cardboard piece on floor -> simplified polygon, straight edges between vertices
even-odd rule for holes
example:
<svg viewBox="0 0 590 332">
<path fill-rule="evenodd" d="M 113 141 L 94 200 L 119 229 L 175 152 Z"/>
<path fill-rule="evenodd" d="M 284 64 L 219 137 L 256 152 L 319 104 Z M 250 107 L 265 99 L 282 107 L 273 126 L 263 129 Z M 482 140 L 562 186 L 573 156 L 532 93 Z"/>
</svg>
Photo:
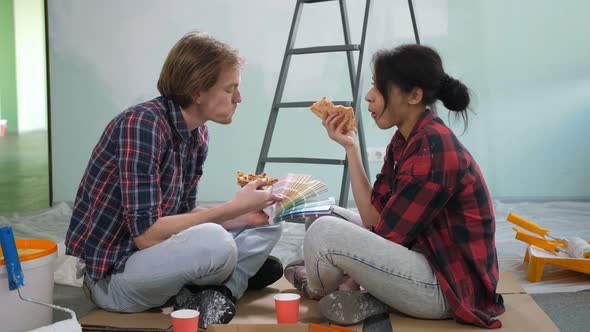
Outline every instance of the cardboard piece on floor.
<svg viewBox="0 0 590 332">
<path fill-rule="evenodd" d="M 236 315 L 229 325 L 212 325 L 206 332 L 218 332 L 281 331 L 302 332 L 310 330 L 308 323 L 326 323 L 319 312 L 315 301 L 302 298 L 300 306 L 300 324 L 288 324 L 276 325 L 276 320 L 273 295 L 278 293 L 298 292 L 283 278 L 272 285 L 260 291 L 248 292 L 238 302 Z M 532 330 L 536 332 L 558 331 L 557 327 L 529 295 L 525 294 L 514 275 L 506 272 L 501 274 L 498 292 L 503 294 L 507 311 L 499 317 L 503 324 L 502 330 L 511 331 L 528 331 Z M 83 327 L 95 330 L 110 331 L 171 331 L 171 320 L 169 316 L 158 312 L 153 312 L 134 314 L 118 314 L 96 309 L 80 320 Z M 443 321 L 421 320 L 393 313 L 390 317 L 393 329 L 397 332 L 413 332 L 439 330 L 444 331 L 482 331 L 481 328 L 459 324 L 451 320 Z M 362 332 L 362 324 L 351 327 Z"/>
<path fill-rule="evenodd" d="M 504 272 L 500 274 L 499 281 L 497 288 L 497 293 L 502 294 L 525 294 L 526 292 L 522 287 L 519 282 L 517 278 L 513 273 L 508 272 Z"/>
<path fill-rule="evenodd" d="M 271 324 L 276 324 L 276 314 L 273 296 L 279 293 L 293 293 L 302 294 L 292 287 L 286 279 L 282 278 L 270 286 L 260 291 L 252 292 L 246 292 L 242 298 L 237 302 L 237 313 L 231 323 L 237 324 L 246 323 Z M 317 301 L 311 300 L 302 296 L 300 302 L 300 323 L 321 323 L 325 321 L 317 307 Z"/>
<path fill-rule="evenodd" d="M 309 332 L 314 332 L 314 331 L 309 324 L 282 324 L 280 325 L 276 324 L 272 325 L 268 324 L 229 324 L 227 325 L 213 325 L 205 331 L 208 332 Z M 332 330 L 334 331 L 329 332 L 336 332 L 336 330 Z"/>
<path fill-rule="evenodd" d="M 228 325 L 215 325 L 214 331 L 227 331 L 223 329 L 224 326 L 241 325 L 239 326 L 254 324 L 258 326 L 258 331 L 267 331 L 266 329 L 273 327 L 277 327 L 275 306 L 274 301 L 274 295 L 280 293 L 301 293 L 295 289 L 285 278 L 281 278 L 271 286 L 256 292 L 247 292 L 237 303 L 236 315 Z M 310 323 L 323 324 L 327 323 L 326 319 L 320 313 L 317 305 L 317 301 L 308 299 L 302 296 L 300 302 L 300 316 L 299 318 L 301 331 L 306 331 Z M 358 331 L 362 331 L 362 323 L 356 325 L 347 327 Z M 285 324 L 280 324 L 281 332 L 283 327 L 287 328 Z M 238 331 L 229 326 L 229 331 Z M 260 330 L 263 326 L 265 329 Z"/>
<path fill-rule="evenodd" d="M 89 329 L 93 331 L 142 331 L 151 332 L 172 331 L 172 324 L 170 316 L 154 311 L 129 314 L 111 312 L 99 309 L 95 309 L 79 320 L 84 330 Z"/>
<path fill-rule="evenodd" d="M 494 331 L 524 331 L 547 332 L 559 332 L 558 328 L 538 305 L 534 301 L 531 296 L 524 294 L 503 294 L 506 309 L 505 313 L 497 317 L 502 323 L 502 328 Z M 390 320 L 393 330 L 397 332 L 418 332 L 443 331 L 480 332 L 484 329 L 475 326 L 459 324 L 451 320 L 440 321 L 432 320 L 421 320 L 409 317 L 399 313 L 391 313 Z"/>
</svg>

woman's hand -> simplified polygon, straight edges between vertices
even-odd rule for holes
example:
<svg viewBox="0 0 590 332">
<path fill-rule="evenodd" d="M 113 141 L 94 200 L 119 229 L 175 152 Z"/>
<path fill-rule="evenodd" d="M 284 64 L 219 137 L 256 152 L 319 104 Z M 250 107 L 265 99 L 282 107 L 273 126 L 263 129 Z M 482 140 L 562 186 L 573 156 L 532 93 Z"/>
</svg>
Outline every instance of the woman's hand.
<svg viewBox="0 0 590 332">
<path fill-rule="evenodd" d="M 352 147 L 356 144 L 356 136 L 354 131 L 346 131 L 345 127 L 346 123 L 345 118 L 345 114 L 340 112 L 336 112 L 329 115 L 326 111 L 322 118 L 322 124 L 326 129 L 330 138 L 342 146 L 346 149 Z"/>
<path fill-rule="evenodd" d="M 250 212 L 259 211 L 283 199 L 273 194 L 272 193 L 272 186 L 265 189 L 258 189 L 266 184 L 267 179 L 258 179 L 251 182 L 246 185 L 237 193 L 232 202 L 241 214 L 245 214 Z"/>
</svg>

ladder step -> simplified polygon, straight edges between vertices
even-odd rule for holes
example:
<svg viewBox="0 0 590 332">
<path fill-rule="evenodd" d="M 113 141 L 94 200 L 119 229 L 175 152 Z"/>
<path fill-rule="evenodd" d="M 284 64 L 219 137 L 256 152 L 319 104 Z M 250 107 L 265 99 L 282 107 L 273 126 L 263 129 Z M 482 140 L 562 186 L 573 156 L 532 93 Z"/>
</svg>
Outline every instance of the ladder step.
<svg viewBox="0 0 590 332">
<path fill-rule="evenodd" d="M 275 103 L 274 108 L 304 108 L 309 107 L 317 101 L 303 101 L 301 102 L 288 102 L 276 104 Z M 342 105 L 346 107 L 352 106 L 352 101 L 333 101 L 334 105 Z"/>
<path fill-rule="evenodd" d="M 350 44 L 348 45 L 340 45 L 320 46 L 301 48 L 295 48 L 287 50 L 288 54 L 303 54 L 324 53 L 332 52 L 355 51 L 360 51 L 360 45 L 356 44 Z"/>
<path fill-rule="evenodd" d="M 303 0 L 303 3 L 315 3 L 322 2 L 335 1 L 333 0 Z"/>
<path fill-rule="evenodd" d="M 315 164 L 339 165 L 345 165 L 345 160 L 337 159 L 333 159 L 311 158 L 287 157 L 269 157 L 264 159 L 265 162 L 270 163 L 292 163 Z"/>
</svg>

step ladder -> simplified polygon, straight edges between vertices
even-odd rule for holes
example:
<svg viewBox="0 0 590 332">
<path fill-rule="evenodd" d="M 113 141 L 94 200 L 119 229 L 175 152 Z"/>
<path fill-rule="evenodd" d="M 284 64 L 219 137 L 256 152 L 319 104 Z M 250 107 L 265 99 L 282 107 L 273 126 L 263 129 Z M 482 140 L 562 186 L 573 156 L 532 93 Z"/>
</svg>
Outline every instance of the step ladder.
<svg viewBox="0 0 590 332">
<path fill-rule="evenodd" d="M 256 170 L 257 175 L 264 171 L 266 163 L 291 163 L 337 165 L 344 166 L 340 194 L 338 204 L 343 207 L 347 207 L 350 183 L 347 159 L 334 159 L 287 157 L 269 157 L 268 154 L 279 111 L 284 108 L 308 108 L 316 101 L 288 102 L 281 102 L 291 59 L 293 55 L 298 55 L 337 52 L 346 52 L 353 99 L 349 101 L 334 101 L 335 105 L 353 106 L 356 118 L 361 156 L 366 173 L 369 178 L 369 167 L 367 156 L 365 139 L 360 108 L 361 99 L 359 95 L 361 74 L 368 20 L 372 0 L 366 1 L 360 44 L 351 44 L 347 9 L 345 0 L 297 0 L 277 85 Z M 344 37 L 344 45 L 321 46 L 301 48 L 294 48 L 295 39 L 302 10 L 304 5 L 329 1 L 338 1 L 340 10 Z M 358 52 L 358 60 L 355 64 L 352 52 Z"/>
</svg>

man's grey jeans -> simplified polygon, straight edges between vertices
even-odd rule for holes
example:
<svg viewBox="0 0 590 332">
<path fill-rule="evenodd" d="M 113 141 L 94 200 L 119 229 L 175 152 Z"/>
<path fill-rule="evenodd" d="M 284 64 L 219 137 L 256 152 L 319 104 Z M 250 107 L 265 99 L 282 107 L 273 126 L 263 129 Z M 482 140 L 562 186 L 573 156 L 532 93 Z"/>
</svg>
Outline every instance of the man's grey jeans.
<svg viewBox="0 0 590 332">
<path fill-rule="evenodd" d="M 90 291 L 94 304 L 106 310 L 121 312 L 138 312 L 163 305 L 180 291 L 184 285 L 191 283 L 197 285 L 226 285 L 236 298 L 240 298 L 246 290 L 249 278 L 258 271 L 281 236 L 281 224 L 253 228 L 245 227 L 228 231 L 218 224 L 206 223 L 185 230 L 154 246 L 134 253 L 128 260 L 123 271 L 111 275 L 95 283 L 86 275 L 85 282 Z"/>
<path fill-rule="evenodd" d="M 329 216 L 321 217 L 310 224 L 304 239 L 304 258 L 309 288 L 316 293 L 326 295 L 336 290 L 341 282 L 345 273 L 376 298 L 402 313 L 415 317 L 429 319 L 443 319 L 451 316 L 451 312 L 437 280 L 426 259 L 422 254 L 385 239 L 363 227 L 359 215 L 349 210 L 336 207 L 333 213 L 342 217 Z"/>
</svg>

